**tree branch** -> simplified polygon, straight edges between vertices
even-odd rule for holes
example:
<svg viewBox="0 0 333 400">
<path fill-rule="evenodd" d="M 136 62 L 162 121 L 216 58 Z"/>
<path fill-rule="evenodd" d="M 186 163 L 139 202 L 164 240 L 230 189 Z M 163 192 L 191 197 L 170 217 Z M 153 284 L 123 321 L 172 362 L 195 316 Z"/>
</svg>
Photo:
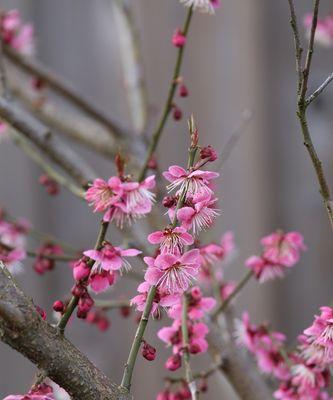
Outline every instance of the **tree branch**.
<svg viewBox="0 0 333 400">
<path fill-rule="evenodd" d="M 0 339 L 19 352 L 35 364 L 38 368 L 46 371 L 49 377 L 72 396 L 74 400 L 131 400 L 130 396 L 119 388 L 113 383 L 99 370 L 76 348 L 53 327 L 41 319 L 32 302 L 16 285 L 3 263 L 0 263 Z"/>
<path fill-rule="evenodd" d="M 21 108 L 17 104 L 8 101 L 3 98 L 0 98 L 0 117 L 6 121 L 20 133 L 31 141 L 55 163 L 59 166 L 81 186 L 84 187 L 92 180 L 97 176 L 86 163 L 64 143 L 60 141 L 52 135 L 51 131 L 37 119 Z"/>
<path fill-rule="evenodd" d="M 92 104 L 68 82 L 67 82 L 41 63 L 29 57 L 24 56 L 18 53 L 9 46 L 4 46 L 3 50 L 6 57 L 17 66 L 27 73 L 39 78 L 46 83 L 50 88 L 70 101 L 77 106 L 81 110 L 107 127 L 110 133 L 119 138 L 122 137 L 132 137 L 131 133 L 114 121 L 110 119 L 107 115 Z"/>
<path fill-rule="evenodd" d="M 306 101 L 306 105 L 307 107 L 321 94 L 332 81 L 333 79 L 333 73 L 331 73 L 323 83 L 308 97 Z"/>
</svg>

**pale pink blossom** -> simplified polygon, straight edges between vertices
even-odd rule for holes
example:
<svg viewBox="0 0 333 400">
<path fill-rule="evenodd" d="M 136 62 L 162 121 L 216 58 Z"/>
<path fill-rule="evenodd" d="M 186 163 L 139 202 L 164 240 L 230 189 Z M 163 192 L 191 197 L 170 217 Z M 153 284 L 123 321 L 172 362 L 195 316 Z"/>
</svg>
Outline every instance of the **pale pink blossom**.
<svg viewBox="0 0 333 400">
<path fill-rule="evenodd" d="M 87 191 L 85 197 L 89 204 L 94 207 L 94 212 L 103 212 L 107 210 L 114 204 L 118 202 L 123 192 L 121 185 L 121 180 L 117 177 L 111 177 L 107 182 L 99 178 L 94 180 L 93 184 Z"/>
<path fill-rule="evenodd" d="M 174 165 L 169 167 L 168 171 L 163 172 L 163 176 L 171 183 L 167 187 L 169 191 L 178 190 L 178 193 L 180 193 L 186 188 L 187 195 L 194 195 L 201 192 L 207 193 L 211 194 L 212 192 L 209 186 L 212 179 L 216 179 L 219 175 L 218 173 L 210 171 L 197 170 L 191 171 L 187 171 L 181 167 L 176 165 Z"/>
<path fill-rule="evenodd" d="M 292 377 L 292 384 L 297 387 L 297 392 L 300 394 L 310 394 L 314 393 L 316 394 L 320 392 L 320 390 L 328 386 L 328 379 L 329 377 L 328 372 L 314 365 L 307 365 L 303 363 L 294 365 L 291 369 Z"/>
<path fill-rule="evenodd" d="M 281 265 L 287 267 L 292 267 L 299 261 L 300 255 L 300 250 L 307 250 L 303 242 L 303 236 L 297 232 L 282 233 L 280 230 L 265 237 L 261 241 L 263 248 L 263 258 L 274 264 Z"/>
<path fill-rule="evenodd" d="M 165 253 L 158 256 L 155 259 L 151 257 L 145 257 L 144 260 L 148 266 L 148 268 L 145 274 L 145 279 L 149 284 L 157 286 L 162 290 L 170 294 L 175 294 L 182 293 L 187 290 L 197 274 L 200 266 L 199 259 L 199 252 L 196 248 L 181 255 L 174 255 L 176 254 Z"/>
<path fill-rule="evenodd" d="M 0 219 L 0 241 L 5 244 L 11 247 L 18 247 L 23 248 L 26 244 L 26 237 L 29 230 L 31 226 L 30 222 L 24 218 L 20 218 L 14 223 L 3 220 Z"/>
<path fill-rule="evenodd" d="M 26 252 L 22 249 L 18 248 L 11 250 L 6 247 L 5 247 L 0 244 L 0 260 L 4 263 L 11 273 L 15 274 L 21 272 L 22 268 L 22 262 L 26 257 Z"/>
<path fill-rule="evenodd" d="M 214 14 L 216 9 L 220 7 L 220 0 L 179 0 L 187 7 L 193 7 L 194 10 L 197 10 L 201 12 L 210 14 Z"/>
<path fill-rule="evenodd" d="M 3 400 L 55 400 L 52 387 L 49 387 L 51 386 L 45 384 L 41 384 L 36 388 L 30 390 L 27 394 L 21 395 L 10 395 L 4 398 Z"/>
<path fill-rule="evenodd" d="M 177 219 L 181 222 L 182 226 L 188 230 L 192 229 L 194 235 L 203 230 L 205 230 L 211 227 L 215 219 L 219 214 L 218 210 L 215 207 L 217 200 L 214 196 L 213 198 L 211 192 L 201 192 L 203 193 L 198 193 L 192 197 L 191 202 L 187 201 L 187 206 L 181 208 L 177 213 Z"/>
<path fill-rule="evenodd" d="M 212 266 L 216 266 L 217 263 L 226 261 L 232 254 L 235 248 L 234 236 L 232 232 L 228 231 L 223 235 L 221 240 L 219 244 L 217 243 L 212 243 L 199 247 L 200 253 L 201 267 Z"/>
<path fill-rule="evenodd" d="M 192 245 L 194 241 L 193 237 L 188 233 L 184 227 L 177 227 L 173 228 L 171 227 L 167 227 L 162 231 L 158 231 L 151 233 L 148 237 L 148 241 L 152 244 L 159 244 L 161 253 L 169 253 L 180 254 L 183 250 L 185 246 Z"/>
<path fill-rule="evenodd" d="M 163 308 L 168 308 L 180 302 L 180 295 L 171 295 L 164 291 L 159 288 L 157 288 L 155 296 L 153 302 L 151 313 L 153 316 L 157 314 L 158 308 L 159 306 Z M 137 310 L 141 312 L 144 310 L 146 303 L 147 298 L 151 285 L 147 282 L 143 282 L 138 286 L 137 290 L 139 294 L 131 299 L 131 305 L 136 305 Z"/>
<path fill-rule="evenodd" d="M 208 347 L 208 344 L 206 340 L 206 337 L 209 332 L 208 328 L 205 323 L 199 322 L 195 323 L 188 321 L 189 345 L 189 351 L 193 354 L 203 353 L 207 351 Z M 158 331 L 158 337 L 168 345 L 173 347 L 173 353 L 178 355 L 181 351 L 183 346 L 181 328 L 181 320 L 177 319 L 173 323 L 170 327 L 164 327 Z"/>
<path fill-rule="evenodd" d="M 198 320 L 204 317 L 205 313 L 206 314 L 214 308 L 216 304 L 216 300 L 212 297 L 204 297 L 202 293 L 200 288 L 197 286 L 190 289 L 188 296 L 188 318 L 192 320 Z M 169 317 L 173 319 L 181 319 L 182 315 L 182 306 L 181 302 L 179 302 L 172 307 L 171 307 L 168 313 Z"/>
<path fill-rule="evenodd" d="M 88 257 L 95 261 L 93 268 L 93 270 L 101 269 L 107 271 L 114 270 L 112 271 L 117 271 L 123 269 L 127 270 L 131 269 L 131 265 L 126 259 L 125 257 L 134 257 L 142 253 L 142 252 L 136 249 L 128 249 L 124 250 L 119 247 L 115 247 L 110 243 L 107 242 L 101 250 L 86 250 L 83 254 Z"/>
<path fill-rule="evenodd" d="M 269 262 L 261 257 L 256 256 L 252 256 L 247 259 L 245 263 L 246 267 L 250 269 L 254 274 L 260 283 L 264 283 L 268 281 L 273 280 L 277 278 L 283 278 L 286 272 L 286 268 L 281 265 L 276 265 Z"/>
</svg>

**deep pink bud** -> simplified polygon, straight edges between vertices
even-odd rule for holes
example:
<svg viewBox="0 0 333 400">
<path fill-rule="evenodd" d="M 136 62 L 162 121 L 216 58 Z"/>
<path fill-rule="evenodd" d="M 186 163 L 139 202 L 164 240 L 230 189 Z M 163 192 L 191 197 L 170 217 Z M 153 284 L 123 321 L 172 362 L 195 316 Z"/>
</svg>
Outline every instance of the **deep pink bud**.
<svg viewBox="0 0 333 400">
<path fill-rule="evenodd" d="M 190 293 L 193 299 L 198 300 L 200 300 L 202 297 L 202 293 L 199 287 L 197 286 L 192 288 Z"/>
<path fill-rule="evenodd" d="M 77 317 L 81 319 L 86 319 L 87 315 L 87 312 L 86 311 L 79 308 L 78 307 L 77 313 Z"/>
<path fill-rule="evenodd" d="M 191 393 L 187 385 L 186 386 L 185 384 L 179 392 L 184 400 L 190 399 L 192 398 Z"/>
<path fill-rule="evenodd" d="M 43 320 L 46 320 L 46 315 L 47 317 L 46 312 L 39 306 L 37 305 L 35 306 L 36 310 L 39 314 Z"/>
<path fill-rule="evenodd" d="M 88 265 L 83 260 L 79 260 L 74 266 L 73 271 L 73 276 L 76 281 L 79 281 L 84 279 L 88 277 L 90 273 L 90 269 Z"/>
<path fill-rule="evenodd" d="M 142 356 L 149 361 L 151 361 L 155 360 L 156 356 L 156 349 L 152 346 L 150 345 L 146 342 L 144 342 L 142 349 Z"/>
<path fill-rule="evenodd" d="M 149 161 L 147 165 L 149 169 L 151 169 L 156 170 L 158 166 L 157 160 L 155 156 L 152 156 Z"/>
<path fill-rule="evenodd" d="M 103 316 L 99 318 L 97 324 L 98 329 L 102 332 L 106 331 L 110 326 L 110 321 L 104 316 Z"/>
<path fill-rule="evenodd" d="M 124 306 L 120 308 L 120 311 L 121 315 L 125 318 L 129 317 L 129 316 L 131 313 L 131 308 L 128 306 Z"/>
<path fill-rule="evenodd" d="M 62 313 L 64 311 L 65 307 L 64 303 L 60 300 L 58 300 L 53 303 L 53 310 L 57 312 L 61 312 Z"/>
<path fill-rule="evenodd" d="M 201 349 L 199 345 L 195 343 L 191 344 L 189 347 L 189 351 L 191 354 L 195 354 L 200 353 Z"/>
<path fill-rule="evenodd" d="M 80 284 L 75 284 L 72 289 L 71 292 L 74 296 L 78 297 L 82 297 L 86 292 L 87 291 L 86 287 Z"/>
<path fill-rule="evenodd" d="M 207 380 L 206 379 L 202 379 L 198 386 L 199 391 L 202 392 L 207 392 L 208 388 Z"/>
<path fill-rule="evenodd" d="M 187 97 L 189 93 L 187 88 L 186 85 L 182 84 L 179 87 L 179 96 L 182 97 Z"/>
<path fill-rule="evenodd" d="M 211 162 L 215 161 L 218 157 L 216 150 L 211 146 L 209 145 L 200 150 L 200 155 L 201 159 L 206 159 L 208 158 Z"/>
<path fill-rule="evenodd" d="M 174 105 L 173 112 L 173 117 L 175 121 L 177 121 L 181 120 L 183 115 L 182 111 L 179 107 L 175 106 Z"/>
<path fill-rule="evenodd" d="M 159 393 L 158 394 L 156 398 L 156 400 L 170 400 L 170 392 L 167 390 L 164 391 Z"/>
<path fill-rule="evenodd" d="M 181 366 L 181 356 L 178 354 L 176 354 L 168 358 L 165 364 L 165 368 L 171 371 L 174 371 L 180 368 Z"/>
<path fill-rule="evenodd" d="M 96 311 L 90 310 L 92 311 L 89 311 L 87 315 L 86 320 L 88 323 L 92 323 L 92 324 L 97 322 L 98 320 L 98 313 Z"/>
<path fill-rule="evenodd" d="M 86 292 L 80 299 L 78 305 L 79 309 L 84 312 L 87 313 L 88 313 L 93 306 L 94 305 L 94 301 L 88 293 Z"/>
<path fill-rule="evenodd" d="M 175 47 L 179 48 L 183 47 L 186 43 L 186 35 L 185 37 L 181 30 L 182 29 L 176 29 L 172 37 L 172 43 Z"/>
</svg>

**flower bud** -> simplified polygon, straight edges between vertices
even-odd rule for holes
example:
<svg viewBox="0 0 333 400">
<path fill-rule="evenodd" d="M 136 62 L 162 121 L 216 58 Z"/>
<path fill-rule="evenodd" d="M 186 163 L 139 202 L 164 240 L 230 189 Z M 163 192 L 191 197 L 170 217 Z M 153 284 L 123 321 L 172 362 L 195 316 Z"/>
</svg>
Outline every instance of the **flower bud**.
<svg viewBox="0 0 333 400">
<path fill-rule="evenodd" d="M 178 90 L 180 98 L 181 97 L 187 97 L 189 93 L 187 88 L 186 85 L 182 84 L 179 86 L 179 90 Z"/>
<path fill-rule="evenodd" d="M 144 342 L 142 349 L 142 356 L 149 361 L 151 361 L 155 360 L 156 356 L 156 349 L 152 346 L 150 345 L 146 342 Z"/>
<path fill-rule="evenodd" d="M 88 277 L 90 273 L 90 269 L 88 265 L 83 260 L 79 260 L 74 266 L 73 271 L 73 276 L 76 281 L 79 281 L 84 279 Z"/>
<path fill-rule="evenodd" d="M 200 158 L 203 159 L 207 159 L 211 162 L 215 161 L 218 157 L 216 150 L 210 145 L 208 145 L 200 150 Z"/>
<path fill-rule="evenodd" d="M 177 121 L 181 120 L 183 115 L 182 111 L 178 106 L 174 106 L 173 111 L 173 117 L 175 121 Z"/>
<path fill-rule="evenodd" d="M 196 354 L 200 353 L 201 349 L 199 345 L 195 343 L 191 344 L 190 344 L 189 348 L 189 352 L 192 354 Z"/>
<path fill-rule="evenodd" d="M 179 48 L 183 47 L 186 43 L 186 36 L 182 33 L 181 29 L 176 29 L 172 37 L 172 43 L 175 47 Z"/>
<path fill-rule="evenodd" d="M 65 306 L 63 302 L 59 300 L 58 300 L 53 303 L 53 310 L 57 312 L 63 313 L 63 312 L 65 308 Z"/>
<path fill-rule="evenodd" d="M 178 354 L 176 354 L 168 358 L 165 364 L 165 368 L 171 371 L 174 371 L 180 368 L 181 366 L 181 356 Z"/>
</svg>

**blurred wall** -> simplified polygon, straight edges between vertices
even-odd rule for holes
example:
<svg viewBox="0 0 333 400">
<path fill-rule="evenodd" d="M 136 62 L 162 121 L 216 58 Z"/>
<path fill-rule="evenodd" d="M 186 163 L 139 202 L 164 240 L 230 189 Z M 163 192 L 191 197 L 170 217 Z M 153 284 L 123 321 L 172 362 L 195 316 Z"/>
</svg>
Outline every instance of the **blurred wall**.
<svg viewBox="0 0 333 400">
<path fill-rule="evenodd" d="M 287 1 L 224 1 L 222 8 L 215 17 L 195 15 L 186 52 L 183 75 L 190 90 L 190 97 L 181 103 L 185 117 L 193 112 L 198 122 L 202 141 L 221 149 L 246 108 L 253 110 L 255 116 L 222 172 L 218 194 L 221 199 L 222 216 L 215 230 L 217 235 L 228 229 L 234 230 L 239 248 L 238 255 L 226 272 L 228 278 L 238 279 L 244 272 L 243 260 L 259 250 L 259 237 L 277 228 L 302 231 L 309 251 L 287 279 L 260 287 L 254 283 L 249 284 L 238 302 L 238 309 L 248 308 L 257 321 L 270 319 L 275 327 L 289 333 L 291 344 L 299 331 L 309 324 L 318 307 L 331 302 L 331 261 L 332 257 L 331 232 L 319 194 L 311 164 L 303 146 L 295 115 L 295 73 Z M 129 119 L 123 87 L 117 36 L 111 14 L 111 0 L 90 1 L 86 0 L 9 0 L 1 0 L 0 8 L 19 7 L 26 19 L 34 22 L 38 39 L 38 57 L 63 75 L 113 117 L 127 124 Z M 48 198 L 36 182 L 40 172 L 21 152 L 10 144 L 0 143 L 0 204 L 8 207 L 13 214 L 28 217 L 37 227 L 54 233 L 81 248 L 88 248 L 94 242 L 99 219 L 69 194 L 64 191 L 58 199 Z M 174 0 L 136 0 L 134 5 L 141 38 L 150 104 L 152 105 L 154 123 L 163 104 L 176 52 L 169 42 L 174 29 L 182 24 L 185 10 Z M 135 326 L 112 313 L 112 328 L 104 335 L 80 321 L 74 321 L 68 332 L 71 339 L 101 368 L 119 382 Z M 58 297 L 68 293 L 71 286 L 70 272 L 66 266 L 59 265 L 57 270 L 42 278 L 31 273 L 27 264 L 28 273 L 20 278 L 25 289 L 50 313 L 50 304 Z M 330 111 L 333 92 L 330 87 L 312 109 L 310 119 L 315 141 L 332 184 L 332 115 Z M 0 343 L 0 395 L 26 391 L 35 367 Z M 156 366 L 139 359 L 133 389 L 137 399 L 151 399 L 161 386 L 162 367 L 166 354 L 155 335 L 155 324 L 151 324 L 148 333 L 151 342 L 161 348 Z M 160 145 L 159 159 L 162 167 L 185 160 L 187 141 L 186 118 L 181 123 L 169 122 Z M 314 58 L 314 71 L 311 80 L 314 89 L 331 71 L 333 51 L 318 49 Z M 93 163 L 104 178 L 112 173 L 112 163 L 103 160 Z M 213 381 L 206 399 L 220 398 L 225 386 L 213 389 Z M 301 16 L 310 8 L 311 0 L 297 3 Z M 126 282 L 126 293 L 131 297 L 135 291 L 135 284 Z M 81 155 L 91 158 L 88 152 L 81 150 Z M 233 399 L 227 391 L 224 398 Z"/>
</svg>

